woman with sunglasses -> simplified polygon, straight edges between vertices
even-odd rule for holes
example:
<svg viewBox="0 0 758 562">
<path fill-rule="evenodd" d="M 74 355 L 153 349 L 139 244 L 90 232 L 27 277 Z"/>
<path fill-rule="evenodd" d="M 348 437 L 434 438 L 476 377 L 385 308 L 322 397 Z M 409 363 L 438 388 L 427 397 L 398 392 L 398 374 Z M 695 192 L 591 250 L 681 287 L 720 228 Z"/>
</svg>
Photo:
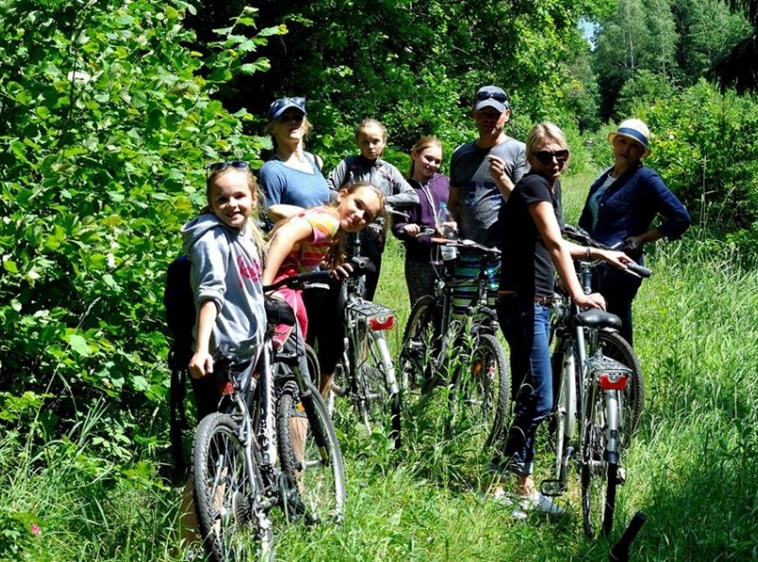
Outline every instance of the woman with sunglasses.
<svg viewBox="0 0 758 562">
<path fill-rule="evenodd" d="M 285 98 L 276 99 L 270 106 L 268 115 L 269 121 L 266 130 L 271 137 L 276 152 L 260 169 L 259 182 L 265 196 L 265 207 L 268 215 L 274 222 L 287 214 L 280 205 L 291 205 L 305 208 L 329 203 L 330 194 L 329 187 L 321 171 L 323 164 L 320 158 L 304 150 L 304 139 L 313 127 L 307 118 L 305 99 L 301 97 Z"/>
<path fill-rule="evenodd" d="M 296 215 L 303 209 L 330 204 L 330 191 L 327 182 L 321 172 L 322 162 L 317 156 L 304 150 L 304 139 L 312 127 L 307 118 L 305 99 L 301 97 L 285 98 L 274 100 L 269 109 L 269 123 L 266 130 L 270 134 L 276 150 L 275 155 L 261 167 L 259 178 L 259 183 L 265 195 L 265 207 L 269 219 L 274 222 Z M 306 291 L 302 296 L 309 324 L 307 343 L 316 349 L 322 373 L 332 373 L 343 351 L 342 329 L 339 324 L 344 303 L 341 292 L 341 282 L 337 280 L 329 283 L 330 289 L 314 289 Z"/>
<path fill-rule="evenodd" d="M 664 237 L 674 239 L 680 238 L 690 225 L 691 221 L 689 213 L 679 200 L 667 187 L 655 171 L 643 165 L 641 160 L 650 154 L 649 141 L 650 133 L 645 123 L 638 119 L 629 119 L 622 122 L 616 131 L 607 135 L 613 149 L 614 165 L 602 173 L 592 185 L 579 221 L 579 226 L 589 232 L 593 239 L 610 246 L 620 244 L 629 256 L 642 265 L 643 246 Z M 642 279 L 606 268 L 600 268 L 597 273 L 595 287 L 606 299 L 608 311 L 618 315 L 622 321 L 621 335 L 633 345 L 632 302 L 641 284 Z M 664 218 L 657 227 L 651 228 L 653 221 L 658 214 Z"/>
<path fill-rule="evenodd" d="M 491 470 L 516 476 L 515 492 L 521 501 L 513 516 L 526 518 L 525 510 L 533 509 L 556 515 L 565 512 L 537 490 L 532 475 L 536 430 L 550 412 L 552 404 L 552 377 L 549 347 L 549 323 L 556 270 L 573 301 L 584 307 L 606 308 L 601 294 L 584 294 L 575 272 L 572 258 L 584 256 L 605 260 L 621 269 L 632 260 L 623 253 L 579 246 L 562 238 L 560 229 L 563 222 L 560 182 L 559 178 L 568 166 L 569 152 L 564 134 L 555 124 L 545 122 L 534 126 L 529 132 L 526 143 L 526 158 L 532 169 L 516 185 L 500 215 L 503 227 L 502 248 L 502 264 L 497 307 L 498 319 L 510 349 L 510 361 L 515 407 L 513 421 L 505 442 L 492 460 Z"/>
</svg>

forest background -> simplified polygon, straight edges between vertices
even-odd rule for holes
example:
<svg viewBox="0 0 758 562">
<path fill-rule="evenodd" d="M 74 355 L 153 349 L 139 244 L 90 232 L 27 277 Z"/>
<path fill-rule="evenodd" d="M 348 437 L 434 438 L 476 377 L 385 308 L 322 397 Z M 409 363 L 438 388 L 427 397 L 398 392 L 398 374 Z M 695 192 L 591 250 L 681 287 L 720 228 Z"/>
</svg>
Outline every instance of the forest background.
<svg viewBox="0 0 758 562">
<path fill-rule="evenodd" d="M 703 0 L 547 0 L 479 2 L 443 0 L 362 2 L 335 0 L 243 2 L 4 0 L 0 2 L 0 460 L 0 560 L 172 559 L 172 508 L 178 495 L 167 479 L 167 340 L 161 303 L 166 266 L 179 251 L 178 228 L 202 206 L 205 163 L 227 159 L 247 159 L 259 167 L 271 148 L 264 132 L 267 105 L 278 96 L 305 95 L 314 129 L 307 146 L 324 158 L 327 170 L 356 149 L 352 141 L 357 124 L 368 115 L 382 120 L 391 132 L 386 158 L 406 170 L 408 149 L 420 135 L 437 134 L 447 151 L 475 136 L 469 113 L 477 87 L 491 82 L 507 89 L 514 113 L 507 133 L 522 140 L 532 124 L 549 118 L 567 131 L 572 151 L 571 174 L 582 181 L 581 191 L 610 158 L 605 137 L 618 121 L 631 115 L 645 120 L 653 133 L 651 164 L 690 209 L 695 223 L 685 242 L 651 257 L 685 277 L 683 269 L 696 263 L 701 275 L 690 286 L 663 276 L 683 294 L 706 289 L 723 307 L 701 311 L 697 302 L 681 303 L 671 285 L 659 285 L 652 307 L 679 306 L 704 321 L 737 309 L 743 313 L 729 332 L 682 334 L 683 319 L 672 327 L 680 341 L 692 341 L 689 355 L 676 347 L 669 356 L 639 354 L 654 368 L 673 373 L 675 392 L 661 383 L 659 413 L 680 406 L 693 411 L 699 397 L 718 419 L 693 434 L 693 442 L 715 448 L 701 451 L 730 491 L 703 480 L 700 492 L 739 493 L 733 517 L 717 523 L 712 501 L 694 511 L 703 517 L 690 525 L 693 510 L 682 511 L 669 535 L 662 531 L 640 547 L 652 559 L 758 558 L 752 519 L 758 511 L 754 464 L 758 453 L 753 323 L 744 322 L 755 312 L 753 268 L 758 246 L 758 101 L 755 97 L 758 11 L 754 2 Z M 728 373 L 707 383 L 683 377 L 706 349 Z M 573 557 L 593 551 L 570 532 Z M 374 532 L 384 544 L 393 535 L 374 523 Z M 366 453 L 348 432 L 346 450 Z M 421 546 L 416 559 L 444 559 Z M 645 328 L 654 340 L 663 336 L 652 325 Z M 402 289 L 390 304 L 404 307 Z M 507 559 L 499 550 L 489 557 Z"/>
</svg>

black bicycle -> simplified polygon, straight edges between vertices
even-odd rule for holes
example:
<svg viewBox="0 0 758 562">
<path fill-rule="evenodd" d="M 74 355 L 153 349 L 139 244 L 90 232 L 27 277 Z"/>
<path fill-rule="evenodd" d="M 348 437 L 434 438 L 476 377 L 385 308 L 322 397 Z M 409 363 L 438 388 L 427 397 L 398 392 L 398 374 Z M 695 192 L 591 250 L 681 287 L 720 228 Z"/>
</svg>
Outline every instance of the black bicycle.
<svg viewBox="0 0 758 562">
<path fill-rule="evenodd" d="M 326 407 L 310 376 L 300 368 L 300 354 L 306 350 L 277 350 L 270 335 L 274 326 L 280 324 L 295 325 L 295 318 L 291 308 L 282 301 L 266 298 L 267 336 L 256 363 L 236 365 L 221 358 L 216 362 L 216 375 L 222 374 L 218 412 L 204 417 L 196 431 L 193 453 L 194 500 L 203 544 L 211 560 L 219 562 L 253 559 L 270 560 L 274 558 L 274 527 L 279 518 L 289 521 L 300 520 L 310 523 L 329 521 L 338 522 L 342 520 L 345 497 L 344 466 L 336 433 Z M 285 279 L 264 289 L 269 292 L 283 286 L 302 288 L 309 282 L 321 279 L 329 273 L 318 272 Z M 273 507 L 279 507 L 283 516 L 274 514 Z"/>
<path fill-rule="evenodd" d="M 453 275 L 451 266 L 447 264 L 438 267 L 434 295 L 423 296 L 413 306 L 406 325 L 400 357 L 402 389 L 406 395 L 429 389 L 440 383 L 451 385 L 451 412 L 454 423 L 464 418 L 470 421 L 480 435 L 485 435 L 484 447 L 490 446 L 505 428 L 510 396 L 510 382 L 505 351 L 497 336 L 498 327 L 495 310 L 487 303 L 487 270 L 491 263 L 499 263 L 500 251 L 496 248 L 488 248 L 470 240 L 435 239 L 435 243 L 463 248 L 479 256 L 479 270 L 475 284 L 475 290 L 463 316 L 458 318 L 453 315 L 452 293 L 454 289 L 470 282 L 460 280 Z"/>
</svg>

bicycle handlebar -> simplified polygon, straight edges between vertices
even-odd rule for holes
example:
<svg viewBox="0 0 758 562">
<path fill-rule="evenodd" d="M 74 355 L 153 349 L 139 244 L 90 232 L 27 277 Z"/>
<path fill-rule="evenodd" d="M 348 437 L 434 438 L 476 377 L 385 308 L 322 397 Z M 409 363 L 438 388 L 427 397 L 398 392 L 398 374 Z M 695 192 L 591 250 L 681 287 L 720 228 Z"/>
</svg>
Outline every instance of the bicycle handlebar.
<svg viewBox="0 0 758 562">
<path fill-rule="evenodd" d="M 623 242 L 612 246 L 608 246 L 591 238 L 587 232 L 577 226 L 569 225 L 564 226 L 563 233 L 566 237 L 584 245 L 606 250 L 625 251 Z M 627 270 L 641 277 L 646 278 L 652 276 L 652 270 L 633 262 L 627 264 Z"/>
<path fill-rule="evenodd" d="M 299 274 L 285 278 L 269 285 L 265 285 L 263 288 L 264 293 L 269 293 L 286 286 L 286 287 L 294 289 L 304 289 L 310 283 L 317 283 L 317 282 L 329 280 L 332 276 L 330 271 L 320 270 Z"/>
<path fill-rule="evenodd" d="M 501 256 L 501 252 L 497 247 L 492 248 L 482 245 L 470 239 L 450 239 L 434 236 L 436 233 L 436 229 L 429 227 L 423 227 L 419 233 L 415 236 L 431 235 L 430 241 L 434 244 L 445 245 L 462 248 L 473 249 L 481 253 L 497 257 Z"/>
<path fill-rule="evenodd" d="M 317 271 L 303 273 L 282 279 L 274 283 L 263 287 L 264 293 L 269 293 L 284 287 L 295 289 L 303 289 L 307 288 L 309 284 L 330 280 L 334 278 L 330 270 L 319 270 Z M 352 270 L 349 274 L 349 277 L 357 277 L 375 271 L 375 267 L 372 261 L 367 257 L 357 256 L 349 259 L 347 263 L 352 266 Z"/>
</svg>

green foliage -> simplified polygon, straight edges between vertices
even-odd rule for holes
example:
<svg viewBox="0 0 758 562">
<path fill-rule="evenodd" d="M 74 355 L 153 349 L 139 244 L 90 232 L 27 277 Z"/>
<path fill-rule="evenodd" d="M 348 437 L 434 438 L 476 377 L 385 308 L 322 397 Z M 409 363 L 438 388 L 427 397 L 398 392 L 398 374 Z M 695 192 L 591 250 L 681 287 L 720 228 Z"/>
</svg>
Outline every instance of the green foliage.
<svg viewBox="0 0 758 562">
<path fill-rule="evenodd" d="M 194 38 L 182 25 L 183 16 L 195 8 L 182 1 L 159 3 L 148 0 L 125 3 L 44 3 L 21 1 L 4 5 L 0 26 L 0 160 L 0 252 L 0 316 L 4 337 L 0 345 L 0 391 L 5 391 L 5 404 L 0 406 L 7 419 L 20 409 L 10 398 L 25 390 L 49 396 L 42 419 L 50 432 L 104 398 L 113 409 L 103 430 L 103 447 L 120 458 L 129 455 L 127 446 L 152 424 L 151 402 L 161 403 L 167 386 L 161 297 L 166 263 L 179 252 L 177 232 L 204 197 L 202 166 L 209 161 L 232 157 L 256 160 L 260 142 L 243 134 L 244 111 L 232 115 L 210 97 L 220 84 L 241 72 L 254 72 L 267 66 L 265 59 L 244 59 L 280 29 L 265 29 L 250 37 L 247 32 L 254 24 L 250 9 L 220 32 L 220 40 L 210 45 L 212 54 L 204 58 L 184 46 Z"/>
<path fill-rule="evenodd" d="M 580 16 L 597 11 L 592 2 L 545 0 L 530 2 L 461 3 L 450 0 L 438 0 L 421 4 L 404 0 L 388 2 L 274 1 L 261 7 L 261 20 L 266 26 L 285 20 L 289 33 L 279 41 L 270 43 L 265 51 L 276 71 L 258 81 L 240 80 L 235 84 L 239 91 L 224 93 L 262 116 L 271 100 L 282 95 L 304 95 L 309 101 L 309 118 L 314 124 L 313 148 L 325 158 L 327 170 L 348 154 L 356 151 L 352 138 L 356 125 L 365 117 L 378 118 L 389 128 L 390 143 L 403 153 L 422 135 L 435 134 L 441 138 L 448 154 L 455 146 L 472 138 L 472 127 L 469 116 L 475 90 L 486 83 L 501 84 L 511 96 L 515 131 L 526 131 L 532 122 L 563 113 L 574 114 L 583 127 L 592 125 L 594 83 L 587 78 L 586 45 L 576 25 Z M 227 9 L 219 2 L 205 3 L 198 18 L 191 19 L 200 34 Z"/>
</svg>

